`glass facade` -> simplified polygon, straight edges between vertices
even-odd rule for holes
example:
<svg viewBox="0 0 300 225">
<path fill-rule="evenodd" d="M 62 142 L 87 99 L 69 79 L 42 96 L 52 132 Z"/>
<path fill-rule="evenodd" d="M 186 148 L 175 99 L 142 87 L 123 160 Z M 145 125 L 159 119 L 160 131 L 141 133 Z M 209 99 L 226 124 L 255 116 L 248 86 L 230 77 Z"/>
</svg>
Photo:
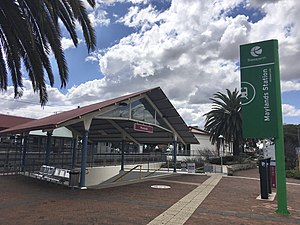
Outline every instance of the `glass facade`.
<svg viewBox="0 0 300 225">
<path fill-rule="evenodd" d="M 155 117 L 156 112 L 155 111 L 145 99 L 141 99 L 132 103 L 131 104 L 131 118 L 135 120 L 142 121 L 149 123 L 156 124 Z"/>
<path fill-rule="evenodd" d="M 121 105 L 117 108 L 102 115 L 102 116 L 107 117 L 111 117 L 126 118 L 135 120 L 152 124 L 158 125 L 168 129 L 168 127 L 163 120 L 158 114 L 148 101 L 143 98 L 126 105 Z M 130 112 L 131 109 L 131 114 Z"/>
<path fill-rule="evenodd" d="M 103 116 L 108 117 L 114 117 L 129 118 L 130 105 L 120 105 L 119 107 L 115 109 L 104 114 L 103 115 Z"/>
</svg>

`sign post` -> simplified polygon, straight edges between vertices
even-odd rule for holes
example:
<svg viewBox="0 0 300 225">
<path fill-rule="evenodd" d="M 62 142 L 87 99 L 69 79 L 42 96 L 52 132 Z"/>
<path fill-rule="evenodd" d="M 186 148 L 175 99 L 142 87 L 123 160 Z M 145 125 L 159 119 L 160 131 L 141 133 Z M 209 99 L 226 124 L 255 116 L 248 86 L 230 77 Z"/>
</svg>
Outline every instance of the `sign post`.
<svg viewBox="0 0 300 225">
<path fill-rule="evenodd" d="M 286 187 L 285 164 L 283 137 L 282 114 L 279 66 L 278 47 L 278 40 L 270 40 L 242 45 L 240 47 L 241 85 L 241 97 L 243 125 L 243 136 L 246 138 L 275 138 L 275 145 L 277 189 L 277 198 L 278 206 L 277 213 L 286 215 L 289 214 L 287 208 Z"/>
</svg>

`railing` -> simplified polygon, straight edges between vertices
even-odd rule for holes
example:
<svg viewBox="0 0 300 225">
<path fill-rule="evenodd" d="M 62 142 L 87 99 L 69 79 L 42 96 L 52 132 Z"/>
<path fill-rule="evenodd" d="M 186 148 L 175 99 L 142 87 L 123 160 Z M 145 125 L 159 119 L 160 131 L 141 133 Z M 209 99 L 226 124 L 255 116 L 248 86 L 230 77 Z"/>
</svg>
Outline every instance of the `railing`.
<svg viewBox="0 0 300 225">
<path fill-rule="evenodd" d="M 161 170 L 162 167 L 159 168 L 146 175 L 145 177 L 147 177 L 151 175 L 160 170 Z"/>
<path fill-rule="evenodd" d="M 19 149 L 19 145 L 6 143 L 1 143 L 0 148 L 0 174 L 14 174 L 19 172 L 20 170 L 21 161 L 22 155 Z"/>
<path fill-rule="evenodd" d="M 114 179 L 113 183 L 123 179 L 123 177 L 124 177 L 130 173 L 137 168 L 140 167 L 139 174 L 139 179 L 141 179 L 141 175 L 142 165 L 138 165 L 134 167 L 133 168 L 123 174 L 115 180 Z"/>
<path fill-rule="evenodd" d="M 125 165 L 144 164 L 158 162 L 162 162 L 166 161 L 166 157 L 165 156 L 160 154 L 158 155 L 146 153 L 130 154 L 130 153 L 124 155 L 124 163 Z M 121 154 L 117 153 L 111 153 L 113 154 L 105 153 L 103 154 L 94 154 L 93 159 L 93 161 L 91 161 L 87 162 L 89 166 L 93 167 L 96 166 L 111 166 L 120 165 L 121 163 Z"/>
<path fill-rule="evenodd" d="M 38 171 L 41 165 L 45 163 L 45 146 L 41 144 L 40 146 L 33 145 L 29 145 L 26 152 L 25 163 L 22 164 L 23 154 L 23 149 L 21 143 L 0 143 L 0 174 L 5 174 L 18 173 L 23 170 L 23 171 L 30 172 Z M 87 155 L 87 167 L 106 166 L 115 166 L 121 164 L 121 153 L 96 153 L 95 150 L 92 146 L 88 146 Z M 71 148 L 58 148 L 52 147 L 50 152 L 49 165 L 52 166 L 68 169 L 71 169 L 72 165 L 72 158 L 73 156 Z M 124 165 L 148 164 L 156 162 L 166 162 L 166 155 L 161 154 L 147 153 L 124 153 Z M 80 168 L 81 162 L 81 149 L 76 149 L 76 157 L 75 166 Z"/>
</svg>

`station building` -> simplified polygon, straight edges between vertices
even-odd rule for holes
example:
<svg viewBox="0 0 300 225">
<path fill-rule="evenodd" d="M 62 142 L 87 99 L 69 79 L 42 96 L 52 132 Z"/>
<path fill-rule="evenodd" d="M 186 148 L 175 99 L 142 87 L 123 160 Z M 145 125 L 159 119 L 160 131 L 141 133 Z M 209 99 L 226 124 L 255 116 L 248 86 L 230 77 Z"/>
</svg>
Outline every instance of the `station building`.
<svg viewBox="0 0 300 225">
<path fill-rule="evenodd" d="M 18 135 L 20 138 L 18 152 L 20 155 L 20 170 L 23 172 L 28 172 L 36 170 L 43 164 L 48 165 L 58 166 L 71 169 L 76 168 L 80 169 L 80 186 L 83 187 L 98 184 L 108 178 L 100 172 L 100 168 L 111 166 L 117 166 L 117 170 L 124 170 L 126 165 L 140 163 L 148 165 L 148 170 L 151 163 L 163 163 L 165 160 L 165 155 L 161 146 L 167 146 L 171 144 L 174 149 L 172 153 L 174 167 L 173 169 L 176 173 L 176 159 L 179 145 L 185 150 L 188 145 L 199 143 L 160 87 L 158 87 L 119 97 L 83 107 L 77 107 L 74 109 L 46 117 L 25 122 L 0 131 L 0 136 L 11 135 Z M 61 136 L 57 139 L 54 134 L 59 129 L 65 129 L 70 132 L 63 131 L 63 133 L 69 133 L 65 138 Z M 34 144 L 38 147 L 39 151 L 31 149 Z M 42 138 L 38 135 L 40 131 L 44 134 Z"/>
</svg>

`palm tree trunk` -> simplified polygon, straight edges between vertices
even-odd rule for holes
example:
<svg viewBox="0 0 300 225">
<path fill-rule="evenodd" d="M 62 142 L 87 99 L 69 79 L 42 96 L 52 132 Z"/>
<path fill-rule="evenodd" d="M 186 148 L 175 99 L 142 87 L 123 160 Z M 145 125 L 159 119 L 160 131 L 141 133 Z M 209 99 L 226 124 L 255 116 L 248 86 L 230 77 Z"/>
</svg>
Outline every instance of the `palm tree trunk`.
<svg viewBox="0 0 300 225">
<path fill-rule="evenodd" d="M 239 156 L 240 151 L 239 148 L 239 141 L 238 140 L 234 140 L 233 145 L 233 156 Z"/>
</svg>

